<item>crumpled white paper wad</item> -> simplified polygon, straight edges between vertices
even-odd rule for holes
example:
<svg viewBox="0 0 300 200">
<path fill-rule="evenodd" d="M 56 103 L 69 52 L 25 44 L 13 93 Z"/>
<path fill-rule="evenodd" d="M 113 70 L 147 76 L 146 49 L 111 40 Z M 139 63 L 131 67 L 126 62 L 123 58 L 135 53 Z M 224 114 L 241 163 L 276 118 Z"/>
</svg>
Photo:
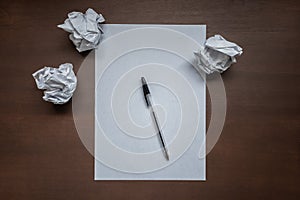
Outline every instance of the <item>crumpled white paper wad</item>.
<svg viewBox="0 0 300 200">
<path fill-rule="evenodd" d="M 77 84 L 77 79 L 73 71 L 73 65 L 69 63 L 65 63 L 60 65 L 59 68 L 45 67 L 33 73 L 32 75 L 35 80 L 36 84 L 39 90 L 40 89 L 45 90 L 44 93 L 43 99 L 46 101 L 51 102 L 55 104 L 63 104 L 69 101 L 71 98 L 76 88 Z"/>
<path fill-rule="evenodd" d="M 221 73 L 228 69 L 231 65 L 232 63 L 236 63 L 236 59 L 235 56 L 240 55 L 243 53 L 243 49 L 235 43 L 227 41 L 227 40 L 220 35 L 216 35 L 212 37 L 211 37 L 206 41 L 205 46 L 201 48 L 198 52 L 194 52 L 198 62 L 197 65 L 198 68 L 208 74 L 210 74 L 214 72 L 218 72 Z"/>
<path fill-rule="evenodd" d="M 104 17 L 100 14 L 96 13 L 93 9 L 89 8 L 86 12 L 85 14 L 78 12 L 75 11 L 68 14 L 68 18 L 65 20 L 63 24 L 58 25 L 58 27 L 70 33 L 69 38 L 73 43 L 76 47 L 76 49 L 80 52 L 93 49 L 97 47 L 100 42 L 101 36 L 102 33 L 103 35 L 103 31 L 99 23 L 103 23 L 105 21 Z"/>
</svg>

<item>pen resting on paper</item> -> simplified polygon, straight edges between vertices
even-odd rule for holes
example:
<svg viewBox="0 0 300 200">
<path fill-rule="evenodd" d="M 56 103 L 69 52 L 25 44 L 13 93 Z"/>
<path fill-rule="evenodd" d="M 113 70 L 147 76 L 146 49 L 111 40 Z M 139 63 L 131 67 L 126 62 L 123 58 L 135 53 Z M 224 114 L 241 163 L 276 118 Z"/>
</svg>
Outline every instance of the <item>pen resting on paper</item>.
<svg viewBox="0 0 300 200">
<path fill-rule="evenodd" d="M 169 160 L 169 154 L 167 149 L 165 140 L 164 139 L 162 131 L 159 124 L 158 119 L 153 108 L 153 102 L 152 104 L 151 94 L 148 86 L 146 81 L 144 77 L 141 78 L 143 90 L 145 100 L 148 108 L 149 108 L 153 118 L 155 126 L 157 130 L 159 139 L 160 139 L 161 144 L 163 148 L 162 149 L 167 160 Z"/>
</svg>

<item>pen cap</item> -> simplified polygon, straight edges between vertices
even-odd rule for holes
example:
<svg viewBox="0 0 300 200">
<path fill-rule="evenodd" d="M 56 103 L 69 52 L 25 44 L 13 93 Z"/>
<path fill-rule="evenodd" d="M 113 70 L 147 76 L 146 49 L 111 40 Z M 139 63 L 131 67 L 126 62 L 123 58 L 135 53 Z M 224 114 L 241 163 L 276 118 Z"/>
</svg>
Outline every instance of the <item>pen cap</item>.
<svg viewBox="0 0 300 200">
<path fill-rule="evenodd" d="M 146 103 L 147 103 L 147 108 L 149 105 L 149 101 L 148 103 L 147 95 L 150 94 L 150 91 L 146 81 L 144 77 L 141 78 L 142 82 L 143 91 Z"/>
</svg>

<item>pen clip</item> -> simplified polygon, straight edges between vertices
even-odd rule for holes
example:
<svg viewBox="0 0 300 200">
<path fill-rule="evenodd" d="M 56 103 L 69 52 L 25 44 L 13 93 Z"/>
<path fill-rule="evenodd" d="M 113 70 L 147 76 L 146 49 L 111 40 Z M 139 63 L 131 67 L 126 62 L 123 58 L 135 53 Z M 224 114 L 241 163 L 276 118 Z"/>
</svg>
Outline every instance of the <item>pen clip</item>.
<svg viewBox="0 0 300 200">
<path fill-rule="evenodd" d="M 151 105 L 149 103 L 146 95 L 144 95 L 145 100 L 146 102 L 147 108 Z"/>
<path fill-rule="evenodd" d="M 148 87 L 147 83 L 144 77 L 141 78 L 142 82 L 142 85 L 144 97 L 148 108 L 150 106 L 149 99 L 148 100 L 147 95 L 150 95 L 150 91 Z"/>
<path fill-rule="evenodd" d="M 144 96 L 146 103 L 147 107 L 151 106 L 150 105 L 149 100 L 147 96 L 150 95 L 150 92 L 148 87 L 147 84 L 144 84 L 143 86 L 143 90 Z"/>
</svg>

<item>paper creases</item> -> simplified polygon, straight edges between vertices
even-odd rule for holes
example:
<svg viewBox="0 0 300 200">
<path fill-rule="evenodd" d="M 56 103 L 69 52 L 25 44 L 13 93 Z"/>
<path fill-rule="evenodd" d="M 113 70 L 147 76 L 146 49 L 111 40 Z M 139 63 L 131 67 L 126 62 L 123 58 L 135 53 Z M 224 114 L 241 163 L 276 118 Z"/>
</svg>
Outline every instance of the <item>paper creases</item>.
<svg viewBox="0 0 300 200">
<path fill-rule="evenodd" d="M 77 79 L 73 71 L 73 65 L 69 63 L 65 63 L 60 65 L 59 68 L 45 67 L 39 70 L 32 74 L 35 80 L 38 89 L 42 89 L 45 90 L 44 93 L 43 99 L 46 101 L 51 102 L 55 104 L 63 104 L 69 101 L 73 94 L 76 88 L 77 83 Z"/>
<path fill-rule="evenodd" d="M 85 14 L 78 12 L 74 11 L 68 14 L 68 18 L 65 20 L 63 24 L 58 25 L 58 27 L 70 33 L 69 38 L 74 44 L 79 52 L 83 52 L 84 51 L 93 49 L 97 47 L 100 42 L 101 36 L 103 32 L 102 27 L 101 29 L 100 23 L 102 23 L 105 21 L 104 17 L 100 14 L 96 13 L 93 9 L 89 8 L 86 12 Z"/>
<path fill-rule="evenodd" d="M 228 69 L 230 67 L 232 63 L 236 63 L 236 59 L 235 56 L 240 55 L 244 52 L 243 51 L 241 47 L 236 44 L 232 42 L 230 42 L 225 39 L 220 35 L 216 35 L 214 36 L 209 38 L 206 42 L 204 47 L 200 48 L 200 50 L 194 53 L 197 59 L 198 63 L 197 62 L 197 67 L 205 72 L 205 73 L 210 74 L 214 72 L 218 72 L 221 73 Z"/>
</svg>

